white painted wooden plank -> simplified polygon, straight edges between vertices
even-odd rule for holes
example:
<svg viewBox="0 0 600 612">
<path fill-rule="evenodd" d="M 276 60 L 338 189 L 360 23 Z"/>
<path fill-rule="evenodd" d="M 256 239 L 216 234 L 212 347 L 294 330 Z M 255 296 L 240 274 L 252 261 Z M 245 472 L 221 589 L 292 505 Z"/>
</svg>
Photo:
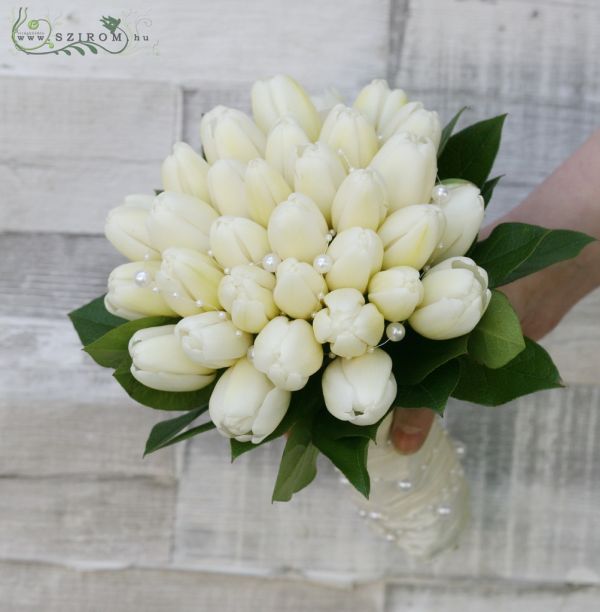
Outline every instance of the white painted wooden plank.
<svg viewBox="0 0 600 612">
<path fill-rule="evenodd" d="M 411 3 L 406 22 L 402 47 L 390 61 L 390 67 L 397 67 L 394 82 L 448 118 L 461 106 L 468 105 L 474 109 L 464 118 L 469 121 L 505 112 L 509 113 L 496 171 L 506 174 L 508 183 L 526 186 L 515 193 L 520 197 L 543 178 L 589 136 L 596 127 L 600 104 L 600 74 L 597 64 L 588 60 L 600 53 L 600 42 L 597 33 L 600 23 L 600 12 L 598 3 L 554 2 L 543 0 L 489 2 L 482 0 L 424 0 Z M 518 203 L 509 192 L 499 189 L 490 212 L 495 218 Z"/>
<path fill-rule="evenodd" d="M 179 562 L 206 567 L 226 563 L 236 568 L 260 567 L 268 571 L 365 577 L 410 574 L 465 576 L 488 576 L 561 582 L 585 575 L 588 582 L 600 583 L 600 518 L 595 510 L 600 502 L 593 467 L 600 459 L 598 408 L 600 404 L 600 390 L 588 386 L 540 394 L 495 410 L 453 403 L 448 416 L 449 427 L 470 447 L 465 465 L 472 488 L 473 523 L 458 549 L 429 564 L 413 563 L 368 530 L 342 491 L 333 471 L 324 464 L 316 481 L 289 504 L 269 504 L 281 444 L 257 450 L 229 465 L 226 444 L 215 434 L 191 441 L 179 494 L 177 514 L 176 558 Z"/>
<path fill-rule="evenodd" d="M 0 564 L 0 612 L 83 612 L 164 612 L 172 610 L 178 612 L 218 611 L 223 612 L 331 612 L 383 612 L 383 585 L 367 585 L 350 588 L 339 588 L 296 581 L 266 579 L 163 569 L 80 570 L 46 564 L 32 564 L 5 562 Z"/>
<path fill-rule="evenodd" d="M 41 76 L 98 77 L 170 80 L 186 84 L 202 84 L 208 81 L 231 84 L 250 83 L 257 78 L 282 71 L 292 73 L 312 87 L 319 88 L 349 80 L 354 87 L 366 80 L 384 74 L 386 65 L 389 0 L 339 0 L 327 2 L 309 0 L 289 6 L 276 0 L 249 3 L 239 0 L 168 2 L 164 0 L 154 0 L 137 13 L 153 21 L 147 32 L 158 42 L 155 53 L 143 52 L 111 56 L 106 54 L 88 55 L 84 58 L 57 56 L 31 57 L 21 53 L 9 51 L 7 42 L 0 67 L 0 74 L 19 74 Z M 61 16 L 66 30 L 70 26 L 76 30 L 90 22 L 96 23 L 103 13 L 92 0 L 83 0 Z M 115 11 L 114 17 L 122 17 L 129 11 Z M 10 28 L 7 14 L 5 31 Z M 55 16 L 58 11 L 50 11 L 50 17 Z"/>
<path fill-rule="evenodd" d="M 478 581 L 462 581 L 390 585 L 387 590 L 385 612 L 436 612 L 442 609 L 446 612 L 494 612 L 510 610 L 512 612 L 596 612 L 600 605 L 600 588 L 593 586 L 553 585 L 541 584 Z"/>
<path fill-rule="evenodd" d="M 4 76 L 0 82 L 0 116 L 11 119 L 2 122 L 0 129 L 0 181 L 9 197 L 5 197 L 0 208 L 0 230 L 58 231 L 65 232 L 100 232 L 108 209 L 120 203 L 126 193 L 149 192 L 160 185 L 159 169 L 162 159 L 169 153 L 172 142 L 179 138 L 181 99 L 179 88 L 168 83 L 38 78 L 20 78 Z"/>
<path fill-rule="evenodd" d="M 169 561 L 175 487 L 174 480 L 143 477 L 118 479 L 54 477 L 44 478 L 18 478 L 0 477 L 0 558 L 28 560 L 35 559 L 72 562 L 125 564 L 134 563 L 163 564 Z"/>
</svg>

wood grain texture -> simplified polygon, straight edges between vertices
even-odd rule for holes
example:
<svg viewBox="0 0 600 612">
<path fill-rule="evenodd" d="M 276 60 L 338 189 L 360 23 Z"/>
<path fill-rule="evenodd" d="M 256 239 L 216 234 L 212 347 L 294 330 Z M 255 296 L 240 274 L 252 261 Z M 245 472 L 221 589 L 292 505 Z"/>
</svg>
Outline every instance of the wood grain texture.
<svg viewBox="0 0 600 612">
<path fill-rule="evenodd" d="M 281 444 L 275 444 L 238 459 L 233 466 L 227 463 L 227 445 L 215 433 L 190 442 L 179 494 L 177 513 L 176 558 L 179 562 L 204 567 L 260 568 L 275 574 L 290 573 L 348 576 L 360 578 L 403 575 L 474 576 L 563 582 L 584 575 L 595 583 L 600 583 L 600 519 L 594 509 L 600 501 L 592 466 L 600 459 L 598 409 L 600 405 L 600 390 L 589 386 L 543 393 L 495 410 L 453 403 L 447 418 L 450 430 L 467 444 L 466 472 L 472 485 L 473 522 L 457 551 L 448 553 L 429 565 L 410 562 L 388 544 L 369 531 L 345 496 L 333 470 L 323 462 L 316 482 L 289 504 L 269 504 Z M 302 542 L 302 546 L 288 546 L 288 542 Z"/>
<path fill-rule="evenodd" d="M 266 579 L 163 569 L 79 570 L 45 564 L 23 564 L 11 562 L 0 562 L 0 612 L 107 612 L 131 612 L 138 609 L 147 612 L 200 612 L 218 610 L 222 612 L 262 612 L 271 610 L 279 612 L 338 612 L 383 612 L 383 585 L 374 584 L 347 588 L 340 588 L 297 581 Z"/>
<path fill-rule="evenodd" d="M 120 203 L 127 193 L 149 192 L 160 185 L 160 163 L 169 152 L 172 142 L 180 138 L 181 97 L 179 88 L 167 83 L 102 80 L 83 82 L 73 79 L 33 78 L 29 79 L 4 76 L 0 81 L 0 115 L 11 119 L 0 123 L 0 181 L 11 198 L 5 198 L 0 209 L 0 230 L 81 232 L 96 233 L 102 231 L 106 211 Z"/>
<path fill-rule="evenodd" d="M 0 481 L 0 558 L 28 560 L 38 559 L 71 563 L 148 564 L 164 564 L 169 562 L 175 485 L 170 479 L 139 477 L 111 478 L 91 477 L 87 479 L 66 477 L 32 478 L 2 477 Z"/>
<path fill-rule="evenodd" d="M 276 0 L 264 0 L 252 3 L 241 3 L 237 0 L 204 1 L 175 3 L 164 0 L 154 0 L 138 12 L 138 16 L 146 16 L 153 22 L 148 31 L 157 43 L 155 55 L 151 50 L 114 57 L 103 54 L 82 58 L 56 57 L 52 56 L 32 58 L 18 52 L 4 51 L 0 73 L 50 77 L 55 76 L 166 80 L 204 88 L 204 83 L 210 81 L 233 85 L 240 82 L 249 84 L 257 78 L 283 71 L 294 75 L 313 89 L 350 82 L 354 86 L 376 76 L 384 76 L 387 58 L 388 18 L 391 0 L 350 0 L 331 2 L 308 0 L 291 6 Z M 76 30 L 100 18 L 102 12 L 92 0 L 81 0 L 74 9 L 62 13 L 62 22 Z M 5 32 L 11 29 L 7 10 Z M 50 11 L 53 17 L 60 11 Z"/>
</svg>

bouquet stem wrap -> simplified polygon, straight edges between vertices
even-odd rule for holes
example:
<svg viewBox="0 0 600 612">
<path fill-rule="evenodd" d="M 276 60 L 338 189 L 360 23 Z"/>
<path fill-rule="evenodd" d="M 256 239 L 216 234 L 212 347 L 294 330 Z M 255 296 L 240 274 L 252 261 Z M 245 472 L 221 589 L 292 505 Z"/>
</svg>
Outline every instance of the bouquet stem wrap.
<svg viewBox="0 0 600 612">
<path fill-rule="evenodd" d="M 456 447 L 437 417 L 422 448 L 414 455 L 402 455 L 395 450 L 389 439 L 392 413 L 382 423 L 378 430 L 376 443 L 370 443 L 367 464 L 371 479 L 371 492 L 368 500 L 353 490 L 353 497 L 361 515 L 371 522 L 375 529 L 414 558 L 428 559 L 456 545 L 459 537 L 469 520 L 469 493 L 459 454 L 461 447 Z"/>
</svg>

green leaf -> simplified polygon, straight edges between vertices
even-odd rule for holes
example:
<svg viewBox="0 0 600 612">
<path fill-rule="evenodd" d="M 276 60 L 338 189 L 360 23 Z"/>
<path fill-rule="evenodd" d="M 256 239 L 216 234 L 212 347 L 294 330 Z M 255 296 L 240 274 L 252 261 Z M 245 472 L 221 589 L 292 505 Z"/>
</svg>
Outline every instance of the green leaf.
<svg viewBox="0 0 600 612">
<path fill-rule="evenodd" d="M 452 395 L 459 399 L 481 404 L 494 406 L 502 404 L 521 396 L 541 390 L 555 388 L 563 386 L 557 369 L 548 353 L 539 345 L 528 338 L 525 338 L 525 349 L 518 354 L 515 358 L 503 367 L 495 369 L 488 368 L 467 357 L 461 358 L 461 373 L 459 382 Z"/>
<path fill-rule="evenodd" d="M 500 175 L 488 180 L 484 184 L 481 189 L 481 194 L 484 200 L 485 207 L 487 207 L 492 197 L 495 188 L 504 175 Z"/>
<path fill-rule="evenodd" d="M 474 360 L 492 369 L 502 367 L 518 355 L 525 348 L 525 344 L 519 319 L 507 297 L 501 292 L 493 290 L 490 302 L 482 318 L 469 336 L 468 347 L 468 353 Z"/>
<path fill-rule="evenodd" d="M 435 370 L 449 361 L 467 353 L 468 335 L 446 340 L 430 340 L 419 335 L 411 329 L 407 329 L 407 334 L 402 341 L 395 343 L 387 343 L 383 348 L 391 355 L 393 362 L 393 371 L 398 384 L 404 386 L 416 385 L 422 381 Z"/>
<path fill-rule="evenodd" d="M 560 261 L 577 256 L 584 247 L 595 239 L 583 233 L 569 230 L 553 230 L 523 223 L 502 223 L 494 229 L 488 238 L 476 244 L 471 255 L 474 260 L 488 272 L 490 287 L 498 287 L 533 273 Z"/>
<path fill-rule="evenodd" d="M 370 480 L 366 464 L 369 440 L 367 437 L 346 437 L 334 439 L 323 433 L 315 423 L 312 433 L 313 443 L 344 475 L 353 486 L 363 495 L 368 498 L 370 490 Z"/>
<path fill-rule="evenodd" d="M 157 196 L 164 192 L 164 190 L 162 189 L 154 189 L 154 192 L 156 196 Z"/>
<path fill-rule="evenodd" d="M 175 436 L 160 446 L 159 449 L 165 448 L 183 441 L 205 432 L 210 431 L 216 428 L 216 427 L 212 421 L 207 422 L 203 424 L 187 430 L 180 434 Z M 145 451 L 144 456 L 148 453 Z"/>
<path fill-rule="evenodd" d="M 459 110 L 443 129 L 441 135 L 440 143 L 438 149 L 438 157 L 440 157 L 447 144 L 458 121 L 462 114 L 469 107 L 465 106 Z"/>
<path fill-rule="evenodd" d="M 459 360 L 455 359 L 446 363 L 435 370 L 419 383 L 415 385 L 405 386 L 398 386 L 396 398 L 394 404 L 407 408 L 415 408 L 426 407 L 432 409 L 442 416 L 448 399 L 454 390 L 459 380 L 460 374 Z"/>
<path fill-rule="evenodd" d="M 108 312 L 104 305 L 104 296 L 100 296 L 87 304 L 73 311 L 68 315 L 83 345 L 87 345 L 93 342 L 111 330 L 123 324 L 127 323 L 127 320 L 115 316 Z"/>
<path fill-rule="evenodd" d="M 109 331 L 93 342 L 85 346 L 84 349 L 98 364 L 104 367 L 108 367 L 117 368 L 122 361 L 128 356 L 128 343 L 135 332 L 141 329 L 171 324 L 175 323 L 178 319 L 162 316 L 150 317 L 127 322 Z"/>
<path fill-rule="evenodd" d="M 145 447 L 144 456 L 168 445 L 171 440 L 183 429 L 186 427 L 199 416 L 207 410 L 208 406 L 188 411 L 177 417 L 157 423 L 152 429 Z"/>
<path fill-rule="evenodd" d="M 206 407 L 219 376 L 219 372 L 211 384 L 199 390 L 187 392 L 171 392 L 154 390 L 142 384 L 133 377 L 130 370 L 132 362 L 129 355 L 112 374 L 131 398 L 144 405 L 155 409 L 180 411 Z"/>
<path fill-rule="evenodd" d="M 316 462 L 319 450 L 312 444 L 310 427 L 303 421 L 296 424 L 291 431 L 284 449 L 271 501 L 289 501 L 294 494 L 310 484 L 314 479 L 317 473 Z"/>
<path fill-rule="evenodd" d="M 438 160 L 438 176 L 440 180 L 451 178 L 459 178 L 473 182 L 481 188 L 488 177 L 496 157 L 500 143 L 503 124 L 507 115 L 502 115 L 473 124 L 454 135 L 450 138 Z"/>
</svg>

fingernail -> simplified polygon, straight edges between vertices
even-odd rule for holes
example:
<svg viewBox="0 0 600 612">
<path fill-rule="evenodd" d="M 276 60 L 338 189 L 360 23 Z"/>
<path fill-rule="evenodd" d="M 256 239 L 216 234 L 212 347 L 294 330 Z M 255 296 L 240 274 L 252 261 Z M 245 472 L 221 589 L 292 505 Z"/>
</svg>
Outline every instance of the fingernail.
<svg viewBox="0 0 600 612">
<path fill-rule="evenodd" d="M 422 428 L 417 427 L 410 425 L 405 425 L 399 424 L 394 427 L 391 433 L 393 444 L 397 451 L 407 455 L 415 453 L 422 446 L 423 440 L 423 432 Z"/>
</svg>

